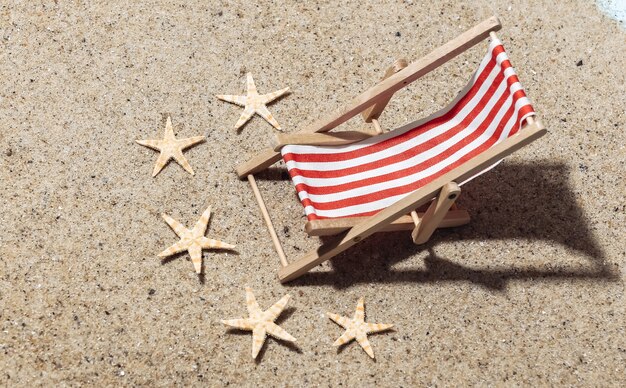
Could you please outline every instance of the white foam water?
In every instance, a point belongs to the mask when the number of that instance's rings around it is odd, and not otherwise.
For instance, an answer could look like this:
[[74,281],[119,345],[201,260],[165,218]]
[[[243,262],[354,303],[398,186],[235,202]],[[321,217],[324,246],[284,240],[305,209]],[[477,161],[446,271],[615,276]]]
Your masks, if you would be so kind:
[[626,0],[596,0],[599,9],[610,17],[614,19],[619,21],[622,27],[626,27]]

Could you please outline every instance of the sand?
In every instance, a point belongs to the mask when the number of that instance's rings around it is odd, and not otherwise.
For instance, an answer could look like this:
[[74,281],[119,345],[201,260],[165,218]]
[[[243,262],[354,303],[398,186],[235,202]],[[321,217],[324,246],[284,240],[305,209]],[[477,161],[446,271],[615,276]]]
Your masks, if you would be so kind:
[[[626,33],[617,23],[600,13],[592,1],[556,2],[488,1],[443,5],[430,1],[337,2],[303,3],[277,1],[258,6],[245,1],[222,4],[202,1],[12,2],[0,6],[0,180],[0,381],[7,386],[54,385],[325,385],[546,385],[550,384],[624,386],[626,382],[626,304],[624,293],[626,230],[626,206],[624,202]],[[215,99],[216,94],[242,94],[247,70],[252,72],[261,94],[289,86],[293,93],[268,107],[286,132],[297,130],[372,85],[397,56],[416,59],[492,14],[500,16],[504,29],[499,33],[549,135],[507,159],[502,165],[463,187],[460,203],[473,217],[471,225],[437,233],[426,246],[413,246],[408,233],[381,234],[362,243],[295,282],[282,286],[275,277],[279,263],[249,186],[234,175],[234,166],[252,156],[277,131],[256,116],[239,133],[233,129],[242,109]],[[467,80],[486,49],[483,43],[397,94],[380,120],[389,129],[443,107]],[[298,339],[296,347],[269,339],[256,362],[251,359],[251,334],[228,331],[218,320],[245,316],[244,285],[252,286],[263,309],[288,292],[293,296],[279,324]],[[302,209],[280,167],[258,178],[289,260],[320,243],[304,235]],[[163,263],[156,254],[178,240],[159,215],[165,212],[190,228],[209,204],[214,210],[207,236],[237,244],[237,253],[204,252],[204,281],[199,280],[186,254]],[[133,141],[161,136],[164,111],[184,126],[177,137],[205,135],[208,141],[184,153],[197,174],[193,177],[172,162],[155,179],[150,176],[157,154]],[[377,357],[373,362],[356,343],[338,350],[330,345],[344,331],[323,315],[327,311],[349,315],[362,295],[366,300],[368,321],[394,323],[397,330],[369,338]]]

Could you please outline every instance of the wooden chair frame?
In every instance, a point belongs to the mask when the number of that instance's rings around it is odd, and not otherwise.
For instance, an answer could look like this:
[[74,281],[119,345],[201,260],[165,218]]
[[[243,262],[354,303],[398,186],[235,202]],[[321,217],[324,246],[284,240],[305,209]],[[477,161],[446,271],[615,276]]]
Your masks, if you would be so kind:
[[[460,188],[456,182],[463,182],[492,165],[501,159],[544,135],[546,130],[539,121],[529,117],[524,128],[498,144],[413,192],[407,196],[372,216],[308,221],[304,229],[311,235],[324,235],[345,232],[332,241],[323,244],[290,264],[287,260],[253,174],[267,168],[280,160],[280,148],[287,144],[331,145],[348,144],[382,133],[378,118],[394,93],[490,36],[496,39],[495,32],[502,28],[497,17],[493,16],[470,29],[410,65],[404,60],[398,60],[388,69],[384,77],[379,83],[355,98],[345,106],[320,119],[298,133],[277,135],[273,143],[273,148],[265,149],[249,161],[237,166],[236,171],[239,177],[248,179],[260,208],[283,267],[279,271],[280,282],[287,282],[304,274],[319,264],[346,250],[377,231],[412,230],[412,239],[417,244],[422,244],[429,239],[436,228],[461,225],[470,221],[467,211],[457,209],[454,203],[460,193]],[[365,121],[372,124],[374,131],[361,131],[326,133],[361,112]],[[429,206],[423,214],[417,212],[424,204]]]

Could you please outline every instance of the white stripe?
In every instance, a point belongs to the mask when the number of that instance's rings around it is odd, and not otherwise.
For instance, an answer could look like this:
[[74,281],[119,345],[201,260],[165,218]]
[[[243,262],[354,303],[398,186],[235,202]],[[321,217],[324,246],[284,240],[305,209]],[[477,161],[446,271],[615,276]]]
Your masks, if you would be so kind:
[[523,87],[522,87],[520,82],[515,82],[515,83],[511,85],[510,90],[511,94],[513,94],[520,90],[523,90]]
[[502,45],[502,43],[497,37],[496,39],[492,39],[489,45],[489,54],[491,54],[493,50],[496,46]]
[[529,116],[534,116],[537,114],[534,112],[528,112],[520,118],[520,130],[521,128],[523,123],[525,122],[526,118],[531,117]]
[[[504,75],[507,79],[508,78],[511,76],[516,74],[515,70],[512,66],[504,70]],[[501,64],[501,62],[498,63]]]
[[520,110],[523,106],[530,105],[530,100],[526,97],[520,97],[516,102],[515,106],[515,110],[516,112]]
[[505,51],[503,51],[497,55],[496,60],[499,66],[500,64],[506,60],[508,60],[508,57]]

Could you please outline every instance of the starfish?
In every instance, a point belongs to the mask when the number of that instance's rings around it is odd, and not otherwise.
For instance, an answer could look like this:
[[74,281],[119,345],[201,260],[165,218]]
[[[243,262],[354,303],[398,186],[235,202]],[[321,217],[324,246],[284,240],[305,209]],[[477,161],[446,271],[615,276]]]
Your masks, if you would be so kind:
[[159,173],[171,159],[175,160],[188,172],[193,175],[195,173],[187,160],[183,155],[183,150],[192,146],[205,140],[204,136],[199,136],[177,140],[174,135],[172,123],[170,115],[167,115],[164,138],[160,140],[136,140],[137,143],[143,146],[159,151],[160,153],[153,171],[153,177]]
[[364,298],[360,298],[353,318],[351,319],[331,313],[326,314],[330,319],[346,329],[345,333],[336,340],[333,345],[336,346],[341,346],[355,339],[359,344],[372,359],[374,358],[374,353],[366,335],[370,333],[375,333],[387,330],[394,326],[391,324],[380,324],[366,323],[364,320],[365,316],[364,307]]
[[240,319],[222,320],[223,324],[240,329],[253,332],[252,357],[256,358],[262,347],[265,341],[266,334],[270,334],[276,338],[286,341],[293,342],[297,340],[274,322],[282,312],[291,297],[288,293],[266,311],[261,311],[252,290],[246,286],[246,301],[249,317]]
[[246,107],[235,126],[235,129],[239,129],[244,124],[256,113],[262,117],[269,123],[277,129],[281,129],[281,127],[269,111],[265,105],[268,104],[289,91],[289,87],[267,94],[259,95],[253,79],[251,73],[247,73],[247,96],[227,95],[217,95],[216,97],[222,100]]
[[207,228],[211,213],[210,205],[204,212],[191,231],[165,213],[161,215],[167,223],[180,238],[180,240],[159,254],[158,256],[163,258],[186,250],[190,254],[196,273],[201,274],[202,254],[202,249],[234,249],[235,246],[216,240],[208,238],[204,236]]

